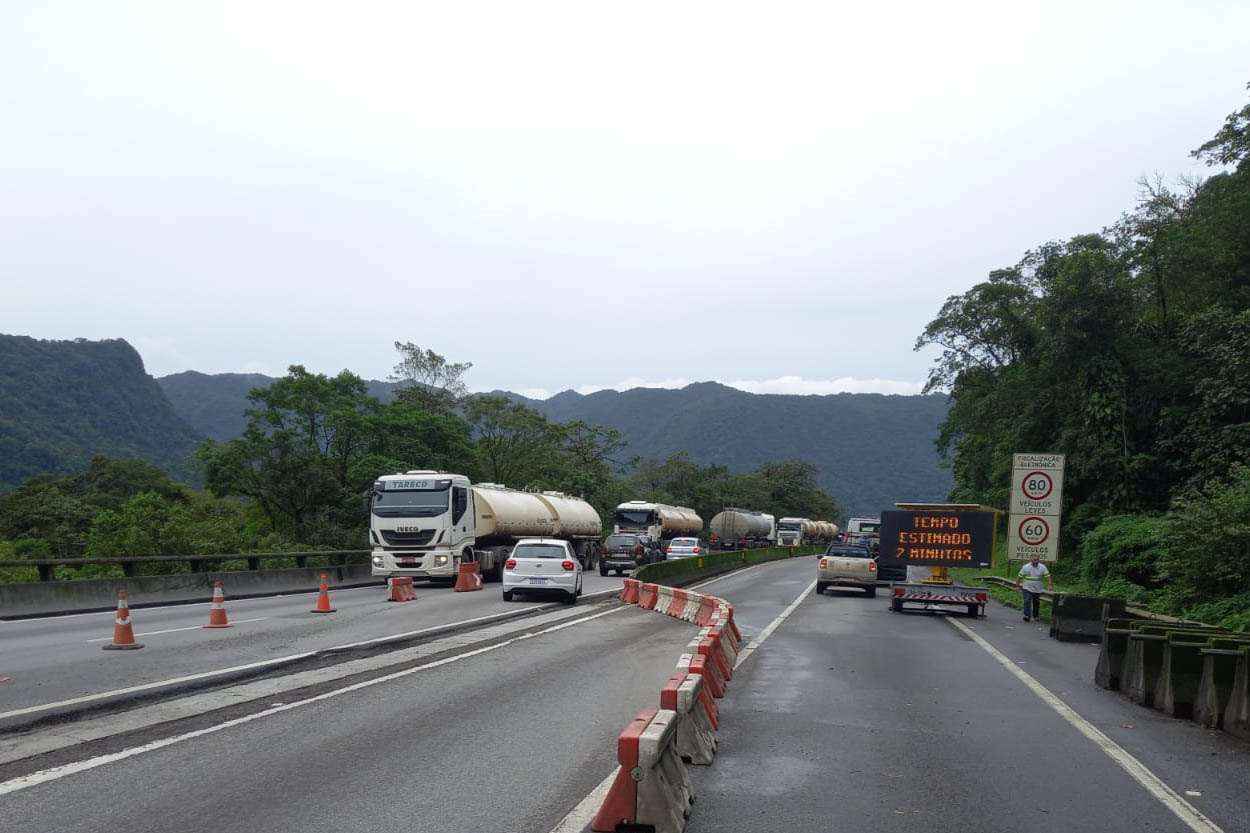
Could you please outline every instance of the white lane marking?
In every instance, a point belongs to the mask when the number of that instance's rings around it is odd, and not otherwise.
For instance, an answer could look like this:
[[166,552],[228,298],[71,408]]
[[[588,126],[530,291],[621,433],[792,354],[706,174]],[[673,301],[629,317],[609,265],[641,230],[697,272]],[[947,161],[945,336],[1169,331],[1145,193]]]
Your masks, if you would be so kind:
[[[189,627],[176,628],[133,634],[137,637],[158,635],[178,632],[199,630],[204,629],[204,626],[191,626]],[[229,624],[241,624],[260,621],[264,621],[272,617],[260,617],[250,619],[234,620]],[[113,637],[102,637],[83,641],[87,643],[110,641]]]
[[1030,689],[1050,707],[1118,764],[1154,797],[1196,833],[1223,833],[1222,829],[1195,807],[1178,794],[1130,753],[1117,744],[974,631],[956,619],[947,617],[947,621],[973,640]]
[[816,583],[814,579],[785,610],[777,617],[754,639],[741,651],[733,668],[737,669],[776,629],[803,601],[811,595]]
[[579,833],[588,827],[604,801],[619,769],[618,766],[606,777],[553,828],[551,833]]
[[304,652],[223,669],[198,673],[80,697],[56,702],[28,707],[0,713],[0,720],[101,700],[224,675],[231,674],[298,660],[314,656],[320,651],[334,652],[370,645],[380,642],[420,635],[424,633],[487,621],[516,615],[511,611],[442,624],[398,634],[330,648]]
[[[606,796],[619,767],[611,772],[608,776],[552,829],[551,833],[573,833],[583,830],[590,824]],[[758,648],[797,607],[804,599],[810,596],[816,582],[813,580],[798,597],[777,617],[740,654],[733,668],[737,669],[751,652]],[[745,569],[751,569],[765,565],[760,564]],[[738,576],[743,570],[732,574]]]
[[262,711],[202,729],[152,742],[116,752],[43,770],[0,783],[0,796],[86,771],[185,741],[209,735],[267,717],[403,678],[422,671],[446,665],[503,648],[516,643],[619,612],[626,608],[613,608],[605,611],[558,624],[535,632],[522,634],[504,641],[351,685],[299,701],[278,705]]
[[726,574],[692,585],[689,589],[698,589],[729,578],[740,576],[745,573],[776,562],[765,562],[736,570]]

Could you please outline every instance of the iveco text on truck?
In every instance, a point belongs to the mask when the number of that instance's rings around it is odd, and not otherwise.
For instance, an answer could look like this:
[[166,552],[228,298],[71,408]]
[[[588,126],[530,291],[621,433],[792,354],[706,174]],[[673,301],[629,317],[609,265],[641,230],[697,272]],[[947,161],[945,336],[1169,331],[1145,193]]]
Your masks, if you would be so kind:
[[370,513],[372,575],[454,580],[461,561],[477,561],[484,579],[499,580],[510,549],[520,538],[554,538],[570,541],[585,570],[594,567],[598,559],[602,527],[599,515],[587,501],[561,493],[522,491],[491,483],[471,484],[465,475],[422,470],[380,476],[366,495]]

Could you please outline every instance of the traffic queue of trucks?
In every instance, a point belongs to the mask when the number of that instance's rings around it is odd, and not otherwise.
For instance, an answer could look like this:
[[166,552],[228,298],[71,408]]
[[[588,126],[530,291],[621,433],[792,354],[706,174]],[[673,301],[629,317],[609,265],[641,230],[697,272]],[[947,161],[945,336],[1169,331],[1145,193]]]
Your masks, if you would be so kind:
[[[568,541],[585,571],[594,569],[601,559],[603,526],[598,512],[584,499],[554,491],[519,490],[492,483],[472,484],[466,475],[428,470],[417,470],[379,476],[364,496],[370,517],[371,564],[373,576],[403,576],[454,581],[461,562],[477,562],[484,580],[499,580],[512,547],[522,538],[551,538]],[[834,523],[784,517],[779,525],[771,514],[731,507],[717,514],[709,523],[711,548],[726,550],[773,546],[784,539],[784,547],[831,542],[839,529]],[[692,508],[642,501],[630,501],[617,506],[613,520],[614,535],[625,533],[643,537],[654,550],[663,553],[673,538],[700,536],[704,521]]]

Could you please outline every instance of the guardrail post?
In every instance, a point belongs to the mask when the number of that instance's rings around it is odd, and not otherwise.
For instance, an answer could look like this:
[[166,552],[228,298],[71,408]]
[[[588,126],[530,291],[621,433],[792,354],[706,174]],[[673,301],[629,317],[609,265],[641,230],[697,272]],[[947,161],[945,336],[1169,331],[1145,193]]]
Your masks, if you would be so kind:
[[248,569],[252,571],[256,571],[260,569],[260,559],[258,558],[249,557],[247,560],[248,565]]
[[127,577],[134,577],[136,574],[136,564],[132,561],[123,561],[121,564],[123,570],[123,574]]
[[42,564],[37,566],[39,577],[41,582],[51,582],[55,581],[55,567],[52,565],[46,565]]
[[202,559],[192,559],[190,562],[190,571],[193,573],[199,573],[203,572],[203,567],[204,563]]
[[302,569],[307,567],[307,562],[308,558],[304,555],[296,555],[295,559],[297,567]]

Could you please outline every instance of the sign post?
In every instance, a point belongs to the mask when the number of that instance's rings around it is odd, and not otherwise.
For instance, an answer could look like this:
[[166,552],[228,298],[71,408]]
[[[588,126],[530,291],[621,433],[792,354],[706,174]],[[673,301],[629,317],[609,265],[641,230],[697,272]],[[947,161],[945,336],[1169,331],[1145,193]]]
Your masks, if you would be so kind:
[[1045,563],[1058,560],[1064,467],[1066,458],[1061,454],[1014,454],[1013,459],[1010,516],[1008,527],[1008,560],[1026,560],[1036,555]]

